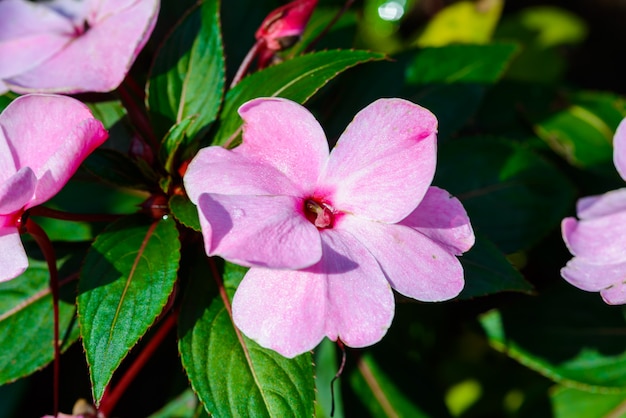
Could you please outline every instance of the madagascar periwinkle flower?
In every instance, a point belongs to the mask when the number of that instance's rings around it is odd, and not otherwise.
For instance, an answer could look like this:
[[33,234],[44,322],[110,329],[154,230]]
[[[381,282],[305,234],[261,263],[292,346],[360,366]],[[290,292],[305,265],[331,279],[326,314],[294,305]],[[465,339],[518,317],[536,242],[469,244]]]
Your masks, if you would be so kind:
[[[571,284],[585,291],[599,292],[606,303],[613,305],[626,303],[626,188],[622,188],[601,195],[582,198],[577,203],[577,219],[573,217],[565,218],[562,222],[562,234],[564,241],[573,257],[561,271],[561,276]],[[613,140],[614,148],[613,160],[616,168],[621,177],[626,180],[626,119],[619,124]]]
[[27,0],[1,0],[0,6],[0,94],[4,81],[5,87],[18,93],[37,92],[59,93],[104,92],[113,90],[120,85],[140,51],[147,41],[155,25],[160,4],[159,0],[56,0],[35,2]]
[[402,99],[381,99],[371,104],[356,115],[330,154],[324,132],[312,114],[298,104],[282,98],[259,98],[246,103],[238,110],[244,121],[242,145],[232,150],[214,146],[202,149],[189,165],[183,181],[190,199],[197,205],[207,254],[250,267],[234,296],[232,310],[235,324],[249,337],[289,358],[312,349],[326,336],[332,340],[340,339],[350,347],[362,347],[376,343],[385,335],[394,315],[393,289],[406,296],[424,301],[443,301],[457,296],[464,286],[462,266],[456,257],[469,249],[474,243],[474,235],[467,215],[460,202],[441,189],[430,186],[436,167],[436,117],[426,109]]
[[107,132],[98,120],[94,119],[88,107],[73,98],[53,95],[26,95],[15,99],[0,115],[0,283],[18,276],[27,268],[28,264],[25,251],[21,243],[19,229],[21,219],[25,210],[44,203],[60,191],[82,162],[92,151],[106,140]]

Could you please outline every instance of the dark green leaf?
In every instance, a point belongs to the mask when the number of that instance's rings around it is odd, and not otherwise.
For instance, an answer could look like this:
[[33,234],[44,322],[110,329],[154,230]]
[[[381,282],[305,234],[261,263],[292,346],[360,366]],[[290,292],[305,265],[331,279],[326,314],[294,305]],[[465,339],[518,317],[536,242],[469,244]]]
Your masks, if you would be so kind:
[[626,395],[623,393],[598,393],[574,389],[575,388],[559,387],[555,390],[552,390],[550,397],[552,402],[554,414],[553,418],[577,418],[600,417],[609,417],[618,418],[623,417],[626,412]]
[[478,233],[476,233],[476,241],[471,250],[459,258],[463,266],[465,279],[465,286],[459,297],[461,299],[466,299],[504,291],[517,291],[528,292],[532,290],[532,285],[526,281],[519,271],[515,269],[495,246],[495,245]]
[[130,148],[134,134],[126,119],[127,113],[125,109],[120,101],[105,101],[107,102],[87,103],[90,109],[96,119],[100,120],[109,132],[109,137],[103,145],[103,147],[116,150],[122,153],[127,153]]
[[[0,385],[7,383],[28,375],[42,368],[52,361],[54,356],[53,344],[54,338],[53,330],[52,299],[49,286],[49,272],[45,263],[31,259],[27,270],[21,276],[0,284],[0,353]],[[79,331],[75,315],[76,309],[74,302],[75,297],[76,281],[65,279],[69,273],[62,268],[60,272],[61,284],[61,292],[59,304],[59,326],[63,352],[78,339]]]
[[88,252],[81,272],[79,286],[78,307],[82,338],[90,370],[94,399],[99,402],[112,375],[123,359],[153,323],[167,302],[177,277],[177,270],[180,257],[178,235],[175,222],[171,219],[149,221],[137,215],[125,218],[112,224],[99,235]]
[[173,195],[169,201],[169,206],[172,213],[176,219],[184,225],[199,232],[201,229],[197,208],[188,198],[178,195]]
[[147,90],[147,105],[152,116],[155,132],[158,138],[162,138],[170,128],[188,118],[195,116],[194,122],[187,130],[187,136],[190,140],[203,131],[215,120],[222,98],[224,83],[224,57],[219,22],[219,0],[207,0],[191,10],[174,29],[160,49],[151,69]]
[[84,162],[83,167],[93,175],[115,186],[142,189],[147,190],[149,181],[145,179],[142,172],[127,155],[111,149],[100,148],[91,153]]
[[[241,334],[234,328],[230,314],[230,303],[212,282],[205,260],[193,269],[194,273],[186,290],[182,306],[179,327],[179,344],[183,365],[194,389],[209,414],[221,417],[237,417],[241,416],[268,417],[290,416],[312,417],[314,408],[314,386],[312,358],[310,352],[288,360],[272,350],[263,348]],[[242,279],[242,269],[237,267],[233,272],[225,272],[224,276],[231,276],[226,283],[225,292],[232,294],[235,290],[228,283]]]
[[191,389],[187,389],[161,409],[148,417],[149,418],[195,418],[206,417],[206,413],[201,415],[197,413],[198,408],[201,408],[197,397]]
[[514,142],[495,138],[475,137],[456,140],[441,145],[435,183],[460,199],[468,212],[473,226],[491,240],[505,253],[509,253],[528,248],[537,242],[553,229],[558,227],[561,220],[570,210],[574,196],[574,190],[567,178],[548,162]]
[[349,68],[362,63],[384,59],[385,55],[364,51],[340,51],[336,50],[307,54],[268,68],[248,76],[227,93],[222,111],[219,118],[219,127],[213,141],[214,145],[230,145],[239,132],[242,122],[237,112],[238,108],[247,101],[258,97],[281,97],[290,99],[299,103],[305,102],[330,80],[342,72]]
[[622,307],[605,305],[598,294],[584,292],[563,282],[538,296],[523,299],[498,310],[491,311],[481,317],[481,323],[494,347],[525,365],[566,386],[587,390],[620,391],[626,390],[626,341],[623,336],[626,325]]
[[160,152],[160,157],[164,165],[165,170],[169,173],[173,173],[176,169],[175,163],[179,148],[183,144],[187,137],[187,131],[195,119],[196,115],[191,115],[173,126],[168,132],[163,140]]

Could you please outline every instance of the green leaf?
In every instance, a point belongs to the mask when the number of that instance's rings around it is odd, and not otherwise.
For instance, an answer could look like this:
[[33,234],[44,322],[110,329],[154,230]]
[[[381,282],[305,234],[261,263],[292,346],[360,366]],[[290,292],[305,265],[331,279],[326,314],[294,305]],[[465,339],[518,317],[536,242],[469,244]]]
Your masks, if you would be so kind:
[[611,93],[599,92],[573,91],[567,98],[567,106],[553,113],[532,115],[536,133],[542,139],[556,152],[574,166],[590,168],[606,164],[612,164],[613,149],[612,144],[614,132],[619,123],[626,115],[626,101],[621,97]]
[[459,297],[461,299],[467,299],[504,291],[513,291],[530,292],[533,288],[531,284],[526,281],[519,271],[514,268],[496,246],[479,233],[476,233],[476,241],[471,250],[459,258],[463,266],[465,279],[465,286]]
[[106,102],[89,103],[87,104],[96,119],[100,120],[109,132],[109,136],[103,147],[116,150],[122,153],[127,153],[131,145],[134,134],[127,120],[127,114],[126,110],[120,101],[104,101]]
[[238,134],[243,122],[236,111],[246,101],[259,97],[281,97],[290,99],[301,104],[305,102],[330,80],[349,68],[362,63],[384,59],[385,55],[366,51],[336,50],[307,54],[268,68],[253,74],[245,78],[227,93],[222,111],[219,118],[219,126],[213,141],[214,145],[230,144]]
[[160,153],[160,157],[163,163],[165,170],[172,175],[177,168],[175,165],[177,155],[180,147],[185,141],[187,137],[187,131],[194,121],[195,119],[195,115],[191,115],[173,126],[168,132],[162,142]]
[[78,308],[82,339],[90,372],[94,399],[98,404],[115,370],[131,349],[154,322],[167,302],[175,284],[180,256],[180,246],[175,222],[171,219],[148,221],[143,217],[137,215],[125,218],[110,225],[96,239],[86,256],[79,283]]
[[530,247],[559,225],[561,220],[570,210],[574,197],[574,190],[568,179],[550,163],[516,143],[502,139],[482,137],[460,139],[443,144],[439,151],[439,162],[434,183],[447,190],[461,200],[470,217],[473,227],[481,232],[507,254]]
[[440,46],[455,43],[485,43],[489,41],[500,17],[504,2],[503,0],[497,0],[481,3],[469,1],[460,1],[450,5],[438,12],[430,22],[416,41],[416,45],[423,47],[428,46]]
[[339,369],[339,362],[337,358],[337,347],[335,342],[325,338],[318,346],[315,351],[315,366],[316,400],[315,407],[316,411],[315,416],[319,418],[331,417],[332,405],[334,401],[334,418],[344,418],[342,395],[341,392],[341,378],[337,378],[333,384],[333,389],[331,393],[331,383]]
[[551,391],[550,397],[554,413],[553,418],[576,418],[599,417],[608,417],[618,418],[626,416],[626,403],[624,393],[597,393],[564,387],[558,387]]
[[192,9],[173,30],[160,49],[151,69],[147,89],[147,106],[150,112],[157,137],[162,138],[170,128],[188,118],[195,116],[195,121],[187,128],[187,135],[190,140],[207,129],[216,118],[222,98],[224,86],[224,60],[219,21],[219,0],[207,0]]
[[580,389],[610,392],[626,392],[626,342],[623,337],[623,331],[626,327],[623,308],[604,304],[598,294],[584,292],[568,284],[560,282],[538,296],[522,299],[497,310],[491,311],[481,316],[480,321],[492,345],[524,365],[566,386]]
[[196,418],[205,417],[207,416],[202,410],[200,414],[197,409],[201,408],[197,397],[191,389],[187,389],[161,409],[151,415],[147,418]]
[[176,219],[185,226],[196,231],[201,231],[200,221],[199,220],[197,207],[186,197],[178,195],[173,195],[169,201],[170,210]]
[[[28,270],[18,277],[0,284],[0,354],[0,386],[31,374],[45,366],[53,360],[54,356],[53,346],[54,342],[52,306],[52,298],[49,286],[49,273],[46,263],[30,259]],[[69,272],[61,266],[60,273],[59,328],[62,341],[61,349],[64,351],[79,338],[79,330],[75,315],[76,309],[74,302],[75,296],[76,280],[67,279]],[[61,265],[70,264],[63,261]],[[76,269],[76,263],[72,263]]]
[[[234,328],[230,314],[230,303],[212,282],[206,261],[206,256],[202,255],[199,265],[194,266],[191,280],[186,289],[179,320],[179,347],[183,364],[194,390],[210,415],[222,417],[255,416],[280,417],[285,416],[312,417],[314,409],[314,385],[312,360],[310,352],[289,360],[271,350],[262,347],[241,334]],[[230,296],[235,290],[231,283],[241,280],[244,269],[227,264],[225,268],[225,290]]]
[[413,404],[384,372],[378,365],[373,356],[364,353],[357,361],[357,368],[350,376],[351,387],[359,397],[373,417],[428,417],[429,415]]
[[149,190],[149,180],[145,179],[142,172],[126,154],[111,149],[99,148],[89,155],[83,163],[83,167],[93,175],[115,186]]
[[431,110],[439,119],[439,139],[444,139],[464,126],[477,111],[483,99],[487,87],[496,83],[503,75],[518,51],[518,45],[511,43],[495,43],[484,45],[455,45],[419,50],[406,70],[406,84],[418,87],[417,92],[410,95],[410,99]]

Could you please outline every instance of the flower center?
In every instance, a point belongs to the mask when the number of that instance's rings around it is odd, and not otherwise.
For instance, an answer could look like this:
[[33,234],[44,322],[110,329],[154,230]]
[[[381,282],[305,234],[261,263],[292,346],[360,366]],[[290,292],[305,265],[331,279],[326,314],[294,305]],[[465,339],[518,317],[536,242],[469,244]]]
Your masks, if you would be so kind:
[[334,221],[334,215],[333,208],[329,205],[325,203],[316,201],[312,199],[305,200],[304,211],[306,218],[318,228],[332,228]]

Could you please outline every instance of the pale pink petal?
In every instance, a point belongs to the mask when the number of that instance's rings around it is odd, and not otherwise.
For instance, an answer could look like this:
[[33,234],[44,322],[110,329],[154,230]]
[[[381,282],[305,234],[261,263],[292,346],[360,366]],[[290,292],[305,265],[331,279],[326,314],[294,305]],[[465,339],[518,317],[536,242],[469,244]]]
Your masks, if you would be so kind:
[[464,287],[464,279],[462,266],[456,257],[446,249],[419,232],[404,225],[378,223],[354,216],[345,216],[336,224],[336,228],[347,231],[366,247],[379,263],[392,287],[401,294],[422,301],[442,301],[456,297]]
[[39,3],[23,0],[1,0],[0,5],[0,78],[7,78],[24,72],[38,65],[59,51],[70,41],[73,30],[73,26],[71,21]]
[[32,170],[28,167],[23,167],[8,179],[0,183],[0,216],[14,213],[24,208],[32,198],[36,188],[37,183],[37,179]]
[[577,215],[579,219],[592,219],[624,211],[626,212],[626,188],[615,190],[601,195],[585,197],[578,200],[577,205]]
[[306,271],[274,270],[252,267],[247,273],[234,295],[232,309],[234,323],[245,335],[254,340],[262,346],[276,351],[282,355],[291,358],[312,349],[324,338],[327,306],[327,283],[324,275]]
[[111,14],[84,33],[77,37],[60,52],[35,68],[5,81],[11,89],[19,93],[24,93],[33,91],[75,93],[87,91],[106,92],[117,88],[123,80],[139,52],[149,37],[154,26],[160,3],[156,0],[142,0],[115,14]]
[[244,266],[255,266],[296,269],[312,265],[319,261],[322,254],[320,235],[316,227],[307,220],[303,213],[304,202],[300,199],[288,196],[239,196],[212,194],[201,194],[198,200],[198,207],[207,255],[218,255],[228,260]]
[[620,282],[609,288],[601,291],[600,293],[603,299],[607,304],[612,305],[619,305],[626,304],[626,283]]
[[419,206],[406,218],[399,223],[415,229],[446,248],[453,254],[460,255],[469,250],[475,242],[475,236],[468,216],[460,201],[444,190],[436,187],[430,187]]
[[565,218],[562,222],[562,236],[568,248],[573,255],[583,258],[587,263],[594,264],[612,264],[619,263],[626,260],[626,212],[619,212],[608,216],[578,221],[573,217]]
[[394,311],[393,294],[378,265],[369,252],[348,234],[340,231],[323,230],[324,255],[318,264],[303,270],[295,271],[279,271],[257,268],[251,268],[238,288],[233,301],[233,318],[235,323],[246,335],[265,347],[271,348],[287,357],[292,357],[312,349],[320,342],[324,335],[333,340],[340,338],[347,346],[360,347],[372,345],[382,338],[390,325]]
[[14,160],[13,154],[11,150],[10,146],[6,138],[3,130],[0,124],[0,183],[5,181],[12,176],[17,172],[16,162]]
[[321,262],[312,268],[327,275],[328,285],[328,304],[326,334],[331,340],[341,339],[349,347],[365,347],[380,341],[391,324],[394,314],[394,300],[393,293],[380,267],[369,251],[349,233],[335,229],[322,229],[323,255]]
[[18,98],[11,103],[0,116],[0,126],[10,147],[13,151],[16,167],[30,167],[39,179],[35,196],[29,207],[36,205],[47,200],[59,191],[74,173],[85,157],[106,140],[107,133],[100,121],[95,120],[87,107],[77,100],[64,96],[42,95],[26,95]]
[[[14,226],[2,226],[0,229],[0,266],[3,266],[0,270],[0,282],[6,281],[15,278],[24,272],[28,266],[28,260],[19,235],[18,229]],[[4,223],[0,215],[0,224]]]
[[432,181],[436,163],[436,139],[437,121],[434,115],[426,109],[408,101],[400,99],[380,99],[368,106],[357,114],[340,138],[332,152],[325,171],[320,180],[320,186],[335,192],[331,199],[335,208],[372,219],[394,224],[404,218],[415,209],[425,194]]
[[281,195],[300,196],[304,193],[282,173],[270,165],[249,158],[245,155],[216,146],[201,149],[192,160],[188,167],[184,176],[185,189],[192,202],[197,204],[199,196],[204,193],[213,193],[235,195]]
[[571,284],[583,290],[596,292],[607,288],[626,280],[626,262],[611,264],[593,264],[587,263],[579,257],[574,257],[561,270],[562,277]]
[[295,102],[280,98],[262,98],[247,102],[239,108],[239,113],[244,120],[243,135],[243,143],[233,151],[273,166],[284,174],[303,189],[312,189],[316,182],[323,166],[328,158],[328,144],[324,133],[318,122],[308,110]]
[[613,140],[614,152],[613,156],[614,164],[618,172],[623,179],[626,180],[626,119],[622,120],[617,129]]

